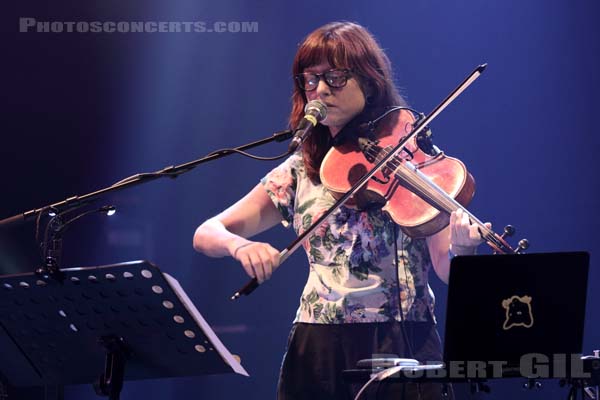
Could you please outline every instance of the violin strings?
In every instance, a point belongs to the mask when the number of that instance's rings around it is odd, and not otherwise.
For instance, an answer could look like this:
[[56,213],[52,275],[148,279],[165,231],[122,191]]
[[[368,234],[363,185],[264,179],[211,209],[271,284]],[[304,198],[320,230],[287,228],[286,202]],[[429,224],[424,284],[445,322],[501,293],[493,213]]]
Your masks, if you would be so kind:
[[[491,231],[479,220],[454,199],[450,197],[436,184],[416,168],[414,169],[410,168],[397,156],[389,160],[388,165],[392,165],[395,176],[399,176],[401,171],[406,173],[400,176],[401,177],[421,193],[430,197],[434,201],[443,206],[445,210],[449,213],[460,208],[469,216],[471,220],[477,224],[483,237],[488,241],[492,242],[499,247],[503,247],[501,242],[497,240],[495,234]],[[434,188],[434,193],[428,193],[427,188]],[[415,176],[411,176],[413,172]]]
[[[505,247],[501,241],[497,238],[496,234],[487,227],[454,199],[450,197],[436,184],[415,168],[414,170],[405,165],[404,161],[396,155],[386,163],[385,167],[392,170],[395,177],[399,177],[401,169],[409,171],[417,176],[413,178],[410,174],[401,176],[408,184],[425,196],[429,194],[427,188],[433,188],[435,192],[429,196],[431,199],[442,206],[446,212],[450,213],[455,210],[460,209],[468,215],[470,219],[478,225],[483,238],[487,241],[492,243],[501,249]],[[379,152],[370,145],[365,152],[369,156],[373,157],[376,163],[389,153],[389,150],[382,148]],[[430,183],[428,184],[423,182],[426,180]]]
[[[429,180],[430,184],[429,186],[422,181],[427,177],[422,176],[420,180],[407,175],[405,180],[412,186],[423,194],[427,194],[426,188],[430,187],[437,191],[435,194],[437,198],[431,197],[444,207],[445,211],[449,213],[461,207],[459,203],[447,197],[447,194],[433,182]],[[408,170],[418,175],[419,174],[424,175],[420,171],[412,169],[404,165],[403,161],[398,161],[398,157],[390,159],[386,165],[390,170],[391,168],[395,175],[401,168],[405,171]],[[380,161],[380,155],[380,151],[375,157],[377,161]],[[444,192],[443,196],[440,192]]]

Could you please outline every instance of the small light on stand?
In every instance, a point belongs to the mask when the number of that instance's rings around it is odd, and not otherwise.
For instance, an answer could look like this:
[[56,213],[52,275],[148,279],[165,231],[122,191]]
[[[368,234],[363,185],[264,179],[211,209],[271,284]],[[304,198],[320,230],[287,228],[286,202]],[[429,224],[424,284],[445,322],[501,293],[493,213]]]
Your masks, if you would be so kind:
[[112,206],[105,206],[100,209],[101,212],[105,212],[107,216],[111,216],[115,214],[116,213],[116,209],[115,207],[111,205]]

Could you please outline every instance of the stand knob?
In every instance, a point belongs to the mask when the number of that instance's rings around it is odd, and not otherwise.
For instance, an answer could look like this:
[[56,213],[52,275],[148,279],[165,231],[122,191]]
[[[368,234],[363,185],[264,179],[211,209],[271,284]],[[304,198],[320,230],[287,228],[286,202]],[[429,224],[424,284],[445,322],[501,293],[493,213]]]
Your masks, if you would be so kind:
[[511,225],[507,225],[504,227],[504,231],[502,235],[501,234],[501,238],[509,237],[513,236],[516,231],[516,229]]
[[526,239],[522,239],[518,242],[518,246],[516,250],[516,253],[519,253],[529,248],[529,241]]

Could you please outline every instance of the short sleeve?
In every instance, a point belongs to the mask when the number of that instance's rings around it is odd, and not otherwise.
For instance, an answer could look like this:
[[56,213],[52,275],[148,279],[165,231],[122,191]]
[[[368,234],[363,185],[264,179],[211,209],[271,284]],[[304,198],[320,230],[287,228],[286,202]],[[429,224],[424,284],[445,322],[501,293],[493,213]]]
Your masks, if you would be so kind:
[[298,178],[298,171],[300,167],[301,159],[299,155],[295,154],[267,174],[261,181],[267,193],[283,217],[285,227],[290,226],[293,220]]

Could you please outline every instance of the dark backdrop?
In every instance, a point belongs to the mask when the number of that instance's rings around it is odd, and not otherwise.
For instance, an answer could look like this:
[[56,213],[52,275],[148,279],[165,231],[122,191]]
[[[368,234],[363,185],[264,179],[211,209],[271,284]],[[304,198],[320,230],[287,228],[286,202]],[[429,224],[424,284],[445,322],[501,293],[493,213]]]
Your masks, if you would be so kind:
[[[528,237],[535,252],[585,250],[592,255],[584,349],[587,354],[600,345],[600,325],[597,321],[598,245],[596,236],[600,223],[598,200],[599,143],[595,121],[600,108],[598,2],[591,0],[408,2],[252,2],[238,1],[205,2],[179,0],[170,2],[151,1],[55,2],[49,3],[25,1],[2,9],[2,106],[0,160],[3,217],[103,187],[129,175],[195,159],[215,149],[243,144],[285,128],[290,104],[292,59],[299,41],[314,28],[333,20],[352,20],[369,27],[386,50],[394,66],[398,85],[413,107],[428,112],[479,63],[488,62],[487,72],[433,123],[437,146],[465,162],[477,181],[477,194],[469,209],[498,228],[509,223],[517,226],[519,237]],[[174,181],[161,181],[105,197],[99,204],[115,204],[120,211],[113,218],[87,217],[65,235],[64,266],[97,265],[146,258],[177,278],[231,351],[240,355],[252,378],[230,375],[126,383],[122,399],[162,398],[257,399],[273,398],[280,360],[306,274],[304,254],[294,254],[265,287],[234,305],[227,297],[246,280],[239,266],[229,259],[211,259],[195,253],[190,244],[195,227],[243,195],[276,163],[254,161],[235,156],[205,165]],[[19,33],[19,17],[32,17],[42,21],[257,21],[257,33]],[[30,271],[38,264],[32,224],[0,232],[0,269],[2,273]],[[519,383],[494,383],[492,398],[519,397]],[[282,227],[260,237],[283,249],[294,236]],[[435,277],[431,279],[438,298],[437,314],[443,331],[446,289]],[[66,399],[95,399],[90,386],[67,387]],[[550,383],[538,397],[559,399],[565,394]],[[286,147],[273,145],[256,152],[277,155]]]

